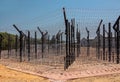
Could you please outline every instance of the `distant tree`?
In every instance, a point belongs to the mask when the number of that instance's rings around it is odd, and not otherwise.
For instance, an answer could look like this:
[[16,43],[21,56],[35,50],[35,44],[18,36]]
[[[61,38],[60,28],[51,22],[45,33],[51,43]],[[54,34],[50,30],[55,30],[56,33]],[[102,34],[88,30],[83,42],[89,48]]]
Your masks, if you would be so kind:
[[0,32],[0,33],[3,37],[2,44],[2,49],[4,50],[8,49],[8,35],[10,35],[11,48],[13,48],[11,49],[15,48],[15,35],[5,32]]

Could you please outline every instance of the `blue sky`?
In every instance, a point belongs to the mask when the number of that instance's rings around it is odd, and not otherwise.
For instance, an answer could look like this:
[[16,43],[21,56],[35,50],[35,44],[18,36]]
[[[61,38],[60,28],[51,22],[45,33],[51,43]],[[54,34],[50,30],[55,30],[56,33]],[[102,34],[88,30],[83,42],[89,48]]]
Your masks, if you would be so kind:
[[[54,17],[54,14],[57,15],[55,14],[60,13],[62,14],[62,12],[61,12],[63,7],[69,8],[73,8],[90,9],[88,8],[93,9],[112,9],[112,10],[116,9],[120,9],[120,0],[0,0],[0,28],[1,32],[2,30],[4,31],[10,29],[10,30],[13,29],[12,24],[16,24],[20,26],[22,30],[23,29],[34,29],[35,27],[35,23],[37,28],[36,20],[38,23],[40,22],[38,22],[39,20],[42,21],[43,19],[45,20],[46,18],[46,20],[50,18],[52,19],[52,16]],[[47,23],[45,22],[43,23],[42,24],[43,24]],[[62,17],[61,15],[59,18]],[[45,26],[44,29],[46,29]],[[53,17],[53,21],[54,19]],[[41,24],[39,24],[37,24],[39,25]],[[45,17],[45,19],[44,18]]]

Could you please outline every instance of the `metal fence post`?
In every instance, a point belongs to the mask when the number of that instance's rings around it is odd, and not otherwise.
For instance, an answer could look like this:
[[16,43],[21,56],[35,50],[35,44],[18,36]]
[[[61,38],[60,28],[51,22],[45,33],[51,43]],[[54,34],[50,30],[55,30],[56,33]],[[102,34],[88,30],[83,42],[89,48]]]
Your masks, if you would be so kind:
[[90,56],[90,52],[89,49],[90,45],[89,40],[89,32],[87,28],[86,27],[87,37],[87,56]]
[[2,40],[4,39],[2,35],[0,33],[0,58],[1,60],[1,56],[2,46]]
[[30,61],[30,31],[28,31],[28,61]]
[[15,42],[15,46],[16,56],[17,58],[18,46],[18,35],[16,35]]
[[98,28],[96,32],[98,40],[97,43],[97,58],[100,59],[100,49],[101,45],[100,36],[100,27],[103,21],[102,19],[99,24]]
[[20,31],[20,62],[22,62],[22,56],[23,44],[23,38],[22,31]]
[[18,29],[16,25],[13,25],[14,28],[19,32],[20,36],[20,41],[19,39],[20,43],[20,62],[22,62],[22,56],[23,44],[23,36],[25,36],[25,35],[22,31]]
[[111,42],[112,38],[111,40],[112,36],[111,38],[112,35],[111,30],[111,23],[109,23],[108,27],[109,25],[109,27],[108,40],[108,45],[109,57],[109,63],[111,60],[111,46],[112,46]]
[[48,52],[49,54],[50,42],[50,35],[48,35]]
[[116,47],[117,51],[116,49],[117,53],[117,58],[116,63],[119,64],[119,52],[120,54],[119,49],[120,41],[119,43],[120,39],[119,41],[120,35],[119,23],[120,21],[120,15],[113,26],[113,28],[116,32]]
[[35,57],[37,60],[37,32],[35,30]]
[[103,60],[105,60],[105,25],[103,23]]

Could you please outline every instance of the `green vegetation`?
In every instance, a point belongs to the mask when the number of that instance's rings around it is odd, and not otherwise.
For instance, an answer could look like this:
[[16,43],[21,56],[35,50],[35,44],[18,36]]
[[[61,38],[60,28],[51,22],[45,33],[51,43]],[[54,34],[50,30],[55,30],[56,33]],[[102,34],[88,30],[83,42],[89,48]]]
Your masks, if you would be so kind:
[[[0,32],[0,33],[3,37],[2,44],[2,49],[4,50],[8,49],[8,43],[10,43],[11,48],[15,48],[15,35],[5,32]],[[10,40],[9,38],[10,35]]]
[[[16,35],[5,32],[0,32],[0,36],[1,34],[3,38],[1,43],[2,49],[3,50],[7,50],[9,48],[14,49],[15,49],[15,45]],[[49,44],[55,44],[55,38],[56,37],[52,38],[49,42]],[[30,38],[30,43],[34,45],[35,43],[35,38]],[[41,44],[42,42],[42,40],[37,38],[37,44]],[[48,39],[46,39],[46,44],[48,44]],[[27,39],[26,37],[26,45],[27,43],[28,37]],[[19,46],[19,40],[18,41],[18,48]],[[64,41],[61,42],[64,43]],[[17,38],[19,39],[19,37]],[[60,43],[60,42],[59,41],[59,43]],[[8,47],[8,46],[9,46],[10,47]]]

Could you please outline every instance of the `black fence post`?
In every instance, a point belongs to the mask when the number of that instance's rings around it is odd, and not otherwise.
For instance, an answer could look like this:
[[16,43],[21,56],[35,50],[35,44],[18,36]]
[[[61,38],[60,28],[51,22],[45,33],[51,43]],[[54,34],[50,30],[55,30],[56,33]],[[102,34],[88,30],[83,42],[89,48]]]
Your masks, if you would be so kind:
[[65,66],[64,64],[65,68],[64,67],[65,71],[68,67],[69,65],[69,59],[70,61],[69,54],[70,56],[69,51],[69,30],[70,24],[69,26],[70,22],[69,24],[68,20],[66,20],[67,24],[66,30],[65,35],[66,33],[66,53],[65,62]]
[[102,61],[103,57],[103,53],[104,52],[100,51],[100,55],[102,57],[100,57]]
[[35,57],[37,60],[37,32],[35,30]]
[[43,55],[45,47],[45,43],[46,39],[45,41],[46,37],[44,37],[48,34],[47,30],[45,33],[41,31],[39,27],[37,27],[42,36],[41,38],[42,40],[42,57],[43,59]]
[[63,36],[62,38],[63,33],[62,31],[60,38],[61,38],[61,43],[60,41],[61,45],[60,47],[61,49],[61,53],[62,55],[63,44],[62,46],[63,42]]
[[23,35],[26,35],[15,26],[17,25],[13,25],[14,28],[19,32],[20,36],[20,41],[19,39],[20,43],[20,62],[22,62],[22,56],[23,44]]
[[26,42],[27,36],[25,36],[27,35],[23,36],[23,54],[24,52],[23,57],[25,57],[26,53]]
[[43,33],[41,38],[42,40],[42,57],[43,59],[44,47],[44,36]]
[[75,60],[75,19],[72,19],[71,22],[71,24],[66,18],[65,8],[63,8],[63,12],[65,24],[66,29],[65,27],[66,41],[66,57],[64,57],[64,62],[65,60],[64,66],[64,70],[68,69],[68,68]]
[[[74,37],[73,31],[74,33],[74,28],[72,24],[70,26],[69,33],[69,47],[70,51],[69,49],[70,60],[70,64],[69,65],[74,61],[74,52],[73,54],[74,50],[73,48],[74,48],[73,38],[74,40],[73,36]],[[71,22],[72,23],[72,19]],[[72,58],[72,59],[71,60],[71,58]]]
[[87,37],[87,56],[90,56],[90,52],[89,47],[90,47],[89,38],[89,31],[86,27]]
[[97,44],[97,58],[100,59],[100,51],[101,43],[100,39],[101,41],[100,36],[100,27],[102,23],[103,20],[101,20],[99,24],[98,28],[96,32],[98,40],[96,46]]
[[1,60],[1,56],[2,46],[2,40],[4,39],[2,35],[0,33],[0,58]]
[[108,59],[108,52],[106,50],[106,62]]
[[20,31],[20,62],[22,62],[22,56],[23,44],[23,38],[22,31]]
[[117,32],[117,65],[119,62],[119,36],[120,32]]
[[120,39],[119,40],[120,36],[120,31],[119,27],[120,15],[113,26],[113,28],[116,32],[116,47],[117,51],[116,49],[117,53],[116,56],[117,54],[117,58],[116,63],[119,64],[119,58],[120,60],[119,56],[119,52],[120,54],[119,49],[120,41],[119,43]]
[[69,46],[68,44],[69,52],[67,59],[68,61],[67,60],[68,64],[68,67],[66,68],[68,68],[72,61],[71,58],[72,47],[70,46],[72,46],[71,41],[71,26],[69,21],[68,24],[68,38],[69,36],[68,40]]
[[103,60],[105,60],[105,25],[103,23]]
[[68,56],[69,54],[68,59],[68,68],[71,62],[72,62],[71,57],[72,52],[71,54],[72,51],[72,46],[71,48],[72,44],[71,45],[72,41],[71,38],[72,40],[72,35],[71,37],[72,33],[71,30],[72,30],[70,22],[68,22],[68,37],[69,37],[68,41],[69,45],[68,44],[69,52]]
[[48,52],[49,54],[50,42],[50,35],[48,35]]
[[112,36],[111,29],[111,23],[109,23],[108,27],[109,25],[109,29],[107,30],[109,30],[108,37],[108,45],[109,57],[109,63],[111,60],[111,46],[112,46],[111,42],[112,38],[111,40]]
[[16,56],[17,58],[18,46],[18,35],[16,35],[15,42],[15,46]]
[[66,18],[65,8],[63,8],[63,12],[65,25],[65,29],[66,41],[66,57],[64,57],[64,63],[65,61],[64,65],[64,69],[65,71],[68,67],[67,62],[67,57],[69,52],[68,49],[69,51],[68,47],[69,43],[68,44],[69,39],[68,41],[69,37],[68,36],[68,20]]
[[114,31],[114,35],[115,41],[114,39],[115,43],[114,46],[115,44],[115,52],[117,55],[117,33],[118,32]]
[[30,61],[30,31],[28,31],[28,61]]
[[[120,42],[119,43],[120,38],[119,40],[120,34],[119,30],[117,33],[117,65],[119,62],[119,52],[120,54],[119,50],[120,46],[119,48]],[[118,25],[118,27],[119,27],[119,26]]]

